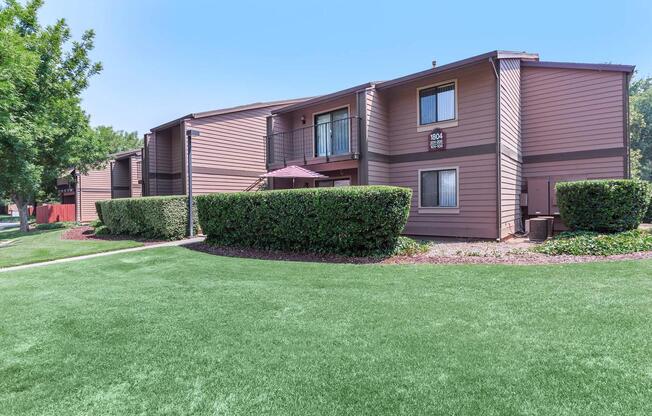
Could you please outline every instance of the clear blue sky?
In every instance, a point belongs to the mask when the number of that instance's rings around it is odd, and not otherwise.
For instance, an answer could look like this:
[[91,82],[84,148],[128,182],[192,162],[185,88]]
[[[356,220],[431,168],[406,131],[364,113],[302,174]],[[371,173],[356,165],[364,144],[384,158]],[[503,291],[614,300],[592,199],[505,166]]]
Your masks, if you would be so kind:
[[516,1],[512,2],[488,1],[474,3],[459,1],[331,1],[313,5],[310,1],[295,1],[93,0],[46,0],[41,21],[49,24],[59,17],[66,18],[77,39],[86,28],[96,29],[97,37],[94,58],[103,62],[104,72],[93,79],[84,96],[84,104],[93,125],[104,124],[142,134],[157,125],[188,113],[255,102],[316,95],[335,91],[368,81],[389,79],[428,68],[434,58],[441,64],[496,49],[538,52],[542,60],[636,64],[640,75],[652,75],[652,1]]

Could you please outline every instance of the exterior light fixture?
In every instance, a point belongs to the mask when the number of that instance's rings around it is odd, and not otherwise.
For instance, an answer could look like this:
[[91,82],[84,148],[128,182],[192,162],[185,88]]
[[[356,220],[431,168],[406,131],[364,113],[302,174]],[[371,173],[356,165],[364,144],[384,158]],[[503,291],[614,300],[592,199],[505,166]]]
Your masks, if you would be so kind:
[[193,216],[193,205],[192,182],[192,137],[200,137],[200,132],[196,130],[191,130],[186,130],[187,144],[187,163],[188,167],[187,171],[188,179],[188,226],[189,228],[188,233],[189,237],[194,237]]

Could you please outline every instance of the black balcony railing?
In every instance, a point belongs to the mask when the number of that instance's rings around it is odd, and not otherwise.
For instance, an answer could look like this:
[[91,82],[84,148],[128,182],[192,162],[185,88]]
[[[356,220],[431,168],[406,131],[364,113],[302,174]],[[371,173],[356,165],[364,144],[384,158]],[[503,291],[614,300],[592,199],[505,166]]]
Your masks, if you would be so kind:
[[350,117],[304,127],[294,130],[275,133],[266,137],[267,145],[267,164],[307,163],[310,159],[324,158],[328,161],[335,156],[351,156],[351,158],[357,158],[359,154],[359,147],[361,132],[361,122],[359,117]]

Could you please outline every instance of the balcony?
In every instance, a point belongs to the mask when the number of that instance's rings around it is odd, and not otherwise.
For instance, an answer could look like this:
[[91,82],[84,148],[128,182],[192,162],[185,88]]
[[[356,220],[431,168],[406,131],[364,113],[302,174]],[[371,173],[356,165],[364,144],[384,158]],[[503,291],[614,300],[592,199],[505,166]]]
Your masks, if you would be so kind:
[[266,136],[267,146],[267,163],[269,168],[275,168],[290,165],[306,165],[336,161],[358,159],[362,124],[360,117],[347,117],[313,125],[289,131],[279,132]]

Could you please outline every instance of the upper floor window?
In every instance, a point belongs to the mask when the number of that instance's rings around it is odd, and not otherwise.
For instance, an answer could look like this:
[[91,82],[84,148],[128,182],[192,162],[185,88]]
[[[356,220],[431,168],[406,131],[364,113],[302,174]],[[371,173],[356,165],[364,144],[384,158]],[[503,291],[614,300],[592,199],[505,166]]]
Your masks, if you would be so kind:
[[456,84],[454,82],[425,88],[419,90],[419,125],[425,125],[445,121],[455,120],[456,116],[456,94],[455,92]]
[[350,122],[348,108],[344,108],[324,113],[314,115],[315,142],[315,157],[345,154],[350,152]]

